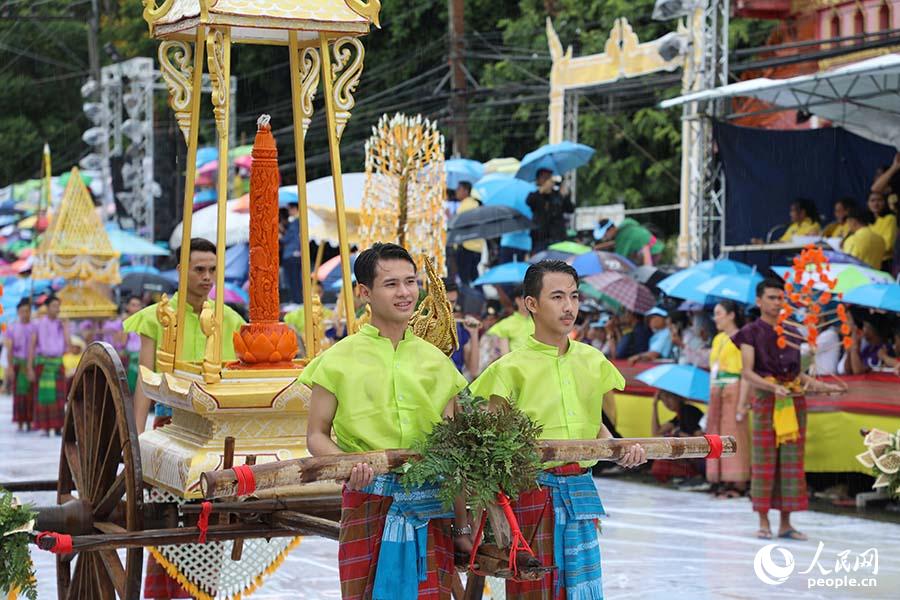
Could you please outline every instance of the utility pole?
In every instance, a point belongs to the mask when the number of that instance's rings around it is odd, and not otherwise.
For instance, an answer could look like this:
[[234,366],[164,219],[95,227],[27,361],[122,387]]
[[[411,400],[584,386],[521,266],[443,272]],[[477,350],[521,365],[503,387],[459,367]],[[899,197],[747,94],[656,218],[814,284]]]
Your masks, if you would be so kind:
[[99,0],[91,0],[91,12],[88,24],[88,43],[89,63],[91,78],[96,82],[98,95],[102,84],[101,75],[99,39],[99,19],[100,15],[99,8]]
[[452,152],[454,156],[466,156],[468,152],[469,133],[468,128],[467,99],[467,82],[464,64],[464,0],[448,0],[449,52],[451,93],[450,102],[450,122],[452,130]]

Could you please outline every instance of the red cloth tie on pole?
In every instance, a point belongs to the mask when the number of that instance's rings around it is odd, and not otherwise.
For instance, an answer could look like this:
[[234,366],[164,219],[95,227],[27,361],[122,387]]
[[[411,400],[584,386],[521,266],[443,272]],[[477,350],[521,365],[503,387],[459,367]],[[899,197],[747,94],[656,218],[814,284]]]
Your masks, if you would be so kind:
[[512,539],[510,549],[509,562],[509,566],[513,571],[514,575],[518,575],[518,571],[516,557],[518,551],[526,551],[534,557],[534,553],[521,531],[519,527],[518,522],[514,514],[508,497],[501,492],[497,494],[498,504],[502,509],[511,529]]
[[201,504],[201,511],[198,520],[197,526],[200,531],[198,538],[198,543],[206,543],[208,527],[209,527],[209,518],[212,511],[212,502],[206,501]]
[[236,495],[240,497],[252,494],[256,488],[255,478],[252,470],[249,465],[240,465],[238,466],[232,467],[237,479]]
[[706,457],[708,459],[713,459],[720,458],[723,452],[723,443],[721,437],[718,435],[709,435],[704,435],[709,444],[709,451]]
[[54,532],[41,532],[36,537],[35,541],[39,548],[41,540],[50,538],[55,539],[55,544],[47,550],[54,554],[70,554],[73,550],[73,541],[72,536]]

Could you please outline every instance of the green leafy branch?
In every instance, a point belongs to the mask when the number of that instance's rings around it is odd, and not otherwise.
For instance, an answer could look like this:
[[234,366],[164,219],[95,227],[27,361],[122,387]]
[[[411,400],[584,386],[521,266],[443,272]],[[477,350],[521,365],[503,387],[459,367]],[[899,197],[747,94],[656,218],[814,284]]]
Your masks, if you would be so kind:
[[514,499],[522,492],[533,488],[541,465],[541,458],[536,445],[541,429],[522,412],[505,402],[489,408],[485,398],[473,397],[466,389],[459,397],[457,414],[438,423],[427,437],[414,448],[423,457],[400,468],[402,485],[409,487],[421,485],[427,482],[440,482],[439,497],[446,506],[450,506],[456,497],[464,495],[473,510],[480,510],[495,502],[496,494],[502,491]]
[[20,505],[10,492],[0,489],[0,592],[6,594],[12,589],[17,589],[19,594],[30,600],[37,600],[36,579],[29,551],[29,537],[34,525],[35,514],[29,507]]

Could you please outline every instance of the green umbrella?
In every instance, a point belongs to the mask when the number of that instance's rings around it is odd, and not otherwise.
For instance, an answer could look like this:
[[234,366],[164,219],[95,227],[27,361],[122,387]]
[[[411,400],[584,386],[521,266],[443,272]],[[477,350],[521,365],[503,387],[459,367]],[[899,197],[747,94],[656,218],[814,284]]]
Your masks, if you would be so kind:
[[[59,185],[64,188],[68,185],[69,180],[71,176],[71,172],[67,172],[59,176],[58,181]],[[83,173],[79,171],[80,176],[82,181],[86,186],[90,186],[92,181],[92,177]]]
[[833,291],[836,293],[845,293],[862,286],[871,284],[877,282],[892,281],[891,275],[885,272],[861,266],[851,266],[842,270],[837,276],[837,283]]
[[592,251],[592,248],[585,245],[570,241],[562,241],[550,245],[547,249],[579,255]]
[[230,159],[233,159],[249,155],[251,154],[253,147],[252,145],[242,145],[229,150],[228,155]]
[[618,312],[622,307],[621,303],[614,299],[599,291],[588,283],[583,281],[579,285],[579,291],[584,294],[601,302],[606,305],[611,309]]

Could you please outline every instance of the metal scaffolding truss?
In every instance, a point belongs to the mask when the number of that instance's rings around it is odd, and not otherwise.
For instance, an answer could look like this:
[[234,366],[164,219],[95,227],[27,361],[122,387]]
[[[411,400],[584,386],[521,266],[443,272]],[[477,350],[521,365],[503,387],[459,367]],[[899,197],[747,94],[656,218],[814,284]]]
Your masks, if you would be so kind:
[[[704,259],[717,257],[724,243],[725,199],[725,181],[724,170],[714,150],[713,135],[713,120],[724,114],[724,104],[722,100],[693,101],[684,106],[682,132],[682,161],[681,192],[682,200],[681,233],[679,239],[678,263],[682,265],[691,264]],[[690,35],[693,47],[686,60],[683,89],[687,92],[700,92],[728,84],[728,50],[729,0],[707,0],[690,23]]]

